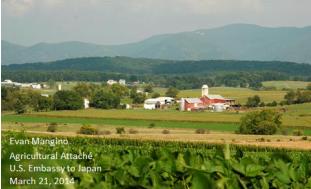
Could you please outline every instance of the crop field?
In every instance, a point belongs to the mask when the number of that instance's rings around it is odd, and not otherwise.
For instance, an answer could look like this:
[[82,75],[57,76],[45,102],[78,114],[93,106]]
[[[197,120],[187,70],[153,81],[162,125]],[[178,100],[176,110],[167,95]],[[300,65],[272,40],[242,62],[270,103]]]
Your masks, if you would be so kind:
[[292,90],[301,89],[305,89],[311,82],[295,81],[267,81],[262,83],[264,87],[274,87],[278,90],[287,89],[294,89]]
[[[213,112],[182,112],[174,110],[145,110],[141,109],[127,110],[109,110],[89,109],[86,110],[70,111],[62,111],[40,112],[34,112],[25,116],[55,117],[62,118],[96,118],[100,119],[135,120],[149,120],[160,121],[167,120],[165,121],[194,122],[223,123],[238,123],[241,117],[241,116],[245,115],[246,111],[232,112],[223,112],[219,113]],[[301,104],[271,108],[272,109],[280,110],[281,108],[287,110],[283,114],[283,125],[289,127],[311,127],[311,103]],[[7,115],[5,115],[2,117],[5,122]],[[14,115],[11,119],[11,121],[14,121]]]
[[124,126],[146,128],[152,124],[156,127],[165,128],[194,128],[192,129],[203,128],[208,129],[216,131],[227,131],[232,132],[237,129],[237,123],[224,123],[202,122],[180,121],[171,121],[151,120],[117,119],[111,119],[89,118],[67,117],[48,117],[36,116],[10,115],[2,116],[2,122],[5,123],[50,123],[54,122],[55,123],[78,124],[82,125],[83,124],[92,124],[101,126],[103,128],[108,125],[109,126]]
[[[2,165],[2,170],[9,170],[9,164],[17,164],[26,166],[30,163],[36,166],[42,164],[54,166],[68,166],[77,168],[81,166],[95,168],[99,171],[91,171],[87,173],[76,171],[70,171],[50,173],[31,173],[26,171],[22,174],[26,177],[45,177],[49,180],[55,177],[63,177],[73,179],[71,183],[65,186],[53,184],[49,185],[33,186],[32,189],[41,188],[130,188],[187,188],[202,189],[208,186],[219,186],[218,188],[305,188],[311,187],[310,151],[298,151],[294,150],[231,145],[181,142],[147,141],[124,139],[81,137],[66,137],[70,145],[44,146],[34,147],[30,145],[24,145],[22,149],[8,143],[9,138],[25,139],[32,137],[50,138],[54,136],[8,132],[3,132],[2,137],[3,142]],[[17,162],[9,160],[10,152],[32,154],[38,151],[43,154],[54,153],[78,153],[82,151],[86,153],[92,153],[94,160],[44,160],[31,162],[24,160]],[[2,188],[11,188],[8,182],[9,178],[20,173],[6,174],[10,171],[3,171]],[[28,186],[20,186],[19,188],[28,188]]]

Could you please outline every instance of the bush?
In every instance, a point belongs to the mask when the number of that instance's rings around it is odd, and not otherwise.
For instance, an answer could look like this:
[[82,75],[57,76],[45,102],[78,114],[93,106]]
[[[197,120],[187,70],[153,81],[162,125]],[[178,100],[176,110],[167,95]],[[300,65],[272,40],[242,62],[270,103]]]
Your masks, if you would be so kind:
[[293,130],[293,132],[292,132],[294,136],[302,136],[304,134],[302,130]]
[[110,135],[111,133],[111,131],[107,130],[103,130],[105,131],[99,131],[99,133],[97,134],[102,135]]
[[96,128],[89,125],[83,125],[80,129],[78,133],[80,134],[91,135],[97,135],[99,133],[97,129]]
[[303,136],[302,139],[303,140],[308,140],[308,137],[307,136]]
[[280,128],[281,124],[281,114],[271,110],[261,110],[263,111],[251,112],[242,117],[240,126],[239,131],[242,134],[251,134],[266,135],[270,135],[275,134],[278,128]]
[[148,127],[148,128],[152,128],[155,127],[155,123],[150,123]]
[[116,133],[119,134],[124,134],[125,132],[125,131],[124,127],[120,127],[116,128]]
[[211,132],[209,130],[200,128],[201,129],[196,129],[195,132],[197,134],[207,134]]
[[162,134],[170,134],[170,131],[165,129],[165,130],[162,131]]
[[282,129],[281,132],[282,135],[288,135],[289,133],[288,129]]
[[48,132],[56,132],[57,130],[57,123],[50,123],[47,129]]
[[129,134],[137,134],[138,132],[138,130],[133,129],[129,129]]

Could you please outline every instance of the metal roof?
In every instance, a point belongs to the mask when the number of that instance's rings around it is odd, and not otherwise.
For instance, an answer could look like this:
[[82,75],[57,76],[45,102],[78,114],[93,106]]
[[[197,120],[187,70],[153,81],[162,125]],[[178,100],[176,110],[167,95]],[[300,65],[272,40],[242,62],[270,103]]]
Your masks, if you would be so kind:
[[225,98],[220,95],[207,95],[207,98],[212,99],[223,99]]
[[202,101],[198,98],[185,98],[183,99],[189,103],[202,103]]

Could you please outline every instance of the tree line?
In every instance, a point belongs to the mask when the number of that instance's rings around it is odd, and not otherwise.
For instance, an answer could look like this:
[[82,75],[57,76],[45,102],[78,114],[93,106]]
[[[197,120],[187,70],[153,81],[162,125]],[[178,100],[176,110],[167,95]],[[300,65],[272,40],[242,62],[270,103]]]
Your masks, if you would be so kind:
[[[70,90],[64,90],[58,91],[54,94],[48,96],[42,95],[37,91],[29,89],[23,89],[16,87],[1,87],[1,92],[2,111],[15,111],[18,115],[30,111],[39,111],[62,110],[76,110],[84,108],[84,99],[88,99],[90,107],[105,109],[122,109],[126,108],[126,104],[121,104],[121,99],[130,98],[133,104],[139,104],[143,103],[147,97],[146,93],[150,93],[150,96],[155,97],[161,96],[159,94],[154,92],[152,85],[145,85],[142,92],[138,91],[136,86],[129,87],[118,84],[108,85],[103,84],[103,85],[84,83],[79,83]],[[176,97],[179,91],[175,88],[169,88],[166,92],[166,96]]]

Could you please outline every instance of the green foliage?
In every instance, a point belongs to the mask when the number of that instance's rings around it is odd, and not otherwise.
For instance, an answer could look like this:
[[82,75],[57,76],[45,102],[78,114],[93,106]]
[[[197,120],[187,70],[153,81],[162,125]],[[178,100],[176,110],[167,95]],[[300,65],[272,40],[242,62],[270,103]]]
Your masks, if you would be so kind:
[[201,129],[196,129],[195,132],[197,134],[207,134],[211,132],[209,130],[200,128]]
[[172,87],[168,88],[168,89],[165,94],[168,98],[169,97],[176,98],[179,92],[179,90],[173,87]]
[[289,90],[291,91],[288,91],[286,95],[285,94],[284,98],[287,103],[287,104],[291,104],[295,103],[296,98],[296,94],[293,90]]
[[311,84],[310,82],[306,88],[307,90],[311,90]]
[[113,84],[111,87],[112,92],[117,96],[121,98],[122,97],[128,96],[129,94],[129,89],[125,86],[118,84]]
[[[76,178],[74,188],[80,189],[85,188],[191,188],[199,189],[212,188],[296,188],[294,189],[311,188],[311,157],[309,151],[302,152],[271,148],[261,148],[255,147],[222,145],[202,143],[150,141],[94,138],[68,137],[70,146],[62,145],[57,148],[48,146],[37,147],[41,153],[47,153],[64,152],[77,153],[82,151],[87,152],[92,152],[93,156],[96,157],[96,161],[82,160],[72,160],[64,162],[66,166],[100,166],[104,171],[96,173],[66,172],[67,176]],[[17,139],[27,139],[24,135],[12,133],[7,133],[2,138],[2,142],[3,151],[2,155],[3,169],[5,170],[9,169],[9,165],[16,163],[8,161],[11,152],[18,153],[24,152],[33,153],[34,147],[30,145],[26,145],[21,148],[17,148],[9,144],[9,138],[13,137]],[[6,179],[11,176],[4,172],[2,176]],[[59,165],[63,162],[55,160],[52,162]],[[24,172],[23,174],[28,176],[33,173]],[[50,172],[48,178],[53,177]],[[49,137],[40,136],[48,139]],[[38,175],[31,175],[35,177]]]
[[124,134],[125,132],[125,131],[124,127],[117,127],[116,129],[116,133],[119,134]]
[[153,88],[152,84],[148,84],[144,86],[144,92],[152,93],[153,92]]
[[26,107],[23,102],[19,99],[18,98],[14,106],[14,111],[18,114],[22,114],[26,112],[27,111]]
[[76,92],[72,91],[58,91],[54,94],[53,98],[54,104],[54,108],[57,110],[77,110],[82,108],[83,106],[83,100],[81,96]]
[[280,128],[281,124],[281,114],[271,110],[263,110],[261,111],[251,112],[242,117],[241,119],[239,132],[242,134],[251,134],[266,135],[270,135],[275,134],[278,128]]
[[256,96],[250,97],[248,99],[246,105],[248,107],[258,107],[261,101],[260,97],[258,95],[254,95]]
[[166,129],[165,129],[161,132],[164,134],[170,134],[170,131]]
[[34,109],[37,111],[48,111],[52,109],[53,107],[53,99],[50,97],[39,96],[38,100],[38,104],[36,108]]
[[153,98],[157,98],[161,96],[160,93],[156,92],[152,93],[151,97]]
[[50,132],[56,132],[57,130],[57,125],[58,127],[57,123],[53,122],[54,123],[50,123],[48,126],[47,131]]
[[297,130],[293,130],[292,133],[294,136],[301,136],[305,133],[301,130],[299,129],[295,129]]
[[144,103],[145,99],[146,99],[146,95],[143,93],[135,93],[132,97],[134,105],[135,104],[139,104]]
[[99,133],[97,129],[96,128],[89,125],[83,125],[78,132],[79,134],[90,135],[97,135]]
[[118,108],[120,105],[120,97],[109,91],[99,90],[101,91],[96,92],[94,96],[92,98],[90,102],[90,104],[91,106],[96,108],[107,109]]

